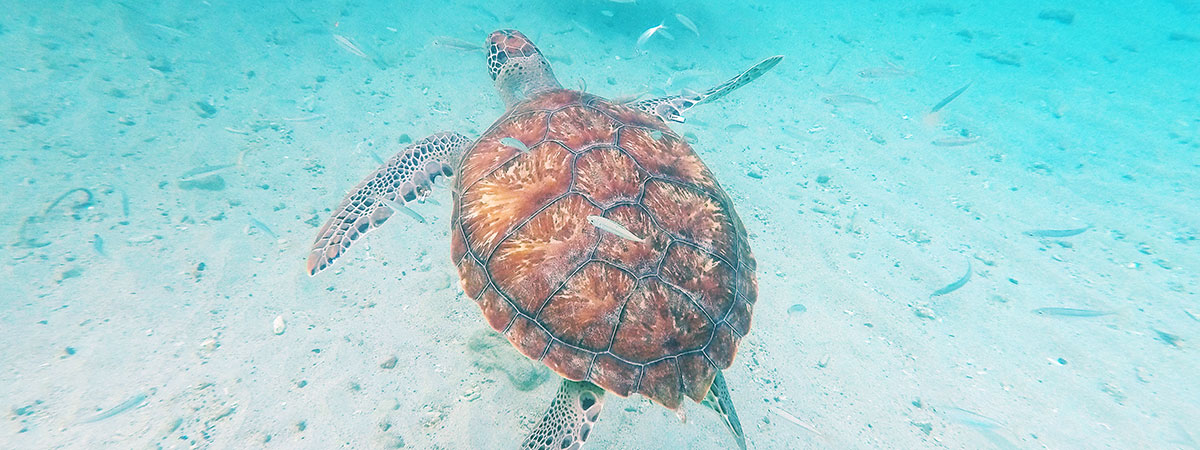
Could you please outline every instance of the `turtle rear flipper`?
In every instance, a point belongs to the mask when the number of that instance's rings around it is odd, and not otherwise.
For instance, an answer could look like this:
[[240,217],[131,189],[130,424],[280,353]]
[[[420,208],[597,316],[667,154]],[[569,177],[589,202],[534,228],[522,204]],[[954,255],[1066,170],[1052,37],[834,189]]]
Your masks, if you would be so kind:
[[589,436],[603,407],[605,390],[589,382],[577,382],[564,379],[553,402],[538,424],[524,441],[521,448],[525,450],[551,450],[568,449],[577,450],[581,448]]
[[683,94],[640,101],[632,105],[636,108],[659,118],[665,122],[669,121],[681,123],[685,121],[683,113],[695,106],[715,101],[736,89],[756,79],[779,63],[784,58],[780,54],[764,60],[724,83],[700,93],[692,92],[687,92]]
[[417,200],[423,201],[429,194],[434,180],[439,176],[451,176],[459,158],[471,141],[463,135],[452,132],[442,132],[430,136],[411,145],[390,159],[351,190],[333,214],[321,228],[310,252],[307,262],[307,270],[310,276],[328,267],[349,248],[356,239],[379,226],[396,211],[403,210],[405,203]]
[[745,440],[745,435],[735,410],[724,379],[722,373],[718,371],[708,392],[704,399],[702,400],[702,404],[712,409],[721,415],[722,420],[734,436],[739,448],[743,450],[747,448]]

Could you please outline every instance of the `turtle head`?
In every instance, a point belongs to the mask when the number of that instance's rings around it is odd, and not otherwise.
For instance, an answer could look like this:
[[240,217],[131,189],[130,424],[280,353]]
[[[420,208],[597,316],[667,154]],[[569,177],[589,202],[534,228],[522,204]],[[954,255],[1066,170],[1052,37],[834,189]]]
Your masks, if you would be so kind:
[[540,51],[525,35],[518,31],[506,29],[495,31],[489,35],[486,44],[488,53],[487,60],[489,72],[506,104],[510,106],[541,92],[561,88],[553,73],[549,63]]

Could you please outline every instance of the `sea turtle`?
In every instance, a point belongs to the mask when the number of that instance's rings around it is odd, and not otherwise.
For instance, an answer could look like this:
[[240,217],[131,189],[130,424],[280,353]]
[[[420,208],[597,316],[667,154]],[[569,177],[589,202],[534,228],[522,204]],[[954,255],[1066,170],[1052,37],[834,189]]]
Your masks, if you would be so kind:
[[686,110],[714,100],[764,74],[783,58],[771,57],[714,89],[622,104],[560,86],[546,58],[525,35],[512,29],[492,32],[486,41],[488,69],[508,110],[476,141],[454,132],[437,133],[408,146],[354,188],[319,231],[306,264],[311,276],[326,268],[358,238],[377,227],[408,202],[426,200],[437,177],[454,175],[451,250],[466,295],[477,302],[490,326],[504,334],[523,355],[545,364],[564,379],[547,412],[527,437],[522,448],[551,449],[579,448],[587,439],[601,409],[606,391],[624,397],[637,392],[678,413],[684,396],[717,411],[743,450],[746,442],[721,371],[731,365],[739,340],[748,332],[757,291],[754,261],[744,228],[729,198],[687,142],[665,125],[668,121],[683,122]]

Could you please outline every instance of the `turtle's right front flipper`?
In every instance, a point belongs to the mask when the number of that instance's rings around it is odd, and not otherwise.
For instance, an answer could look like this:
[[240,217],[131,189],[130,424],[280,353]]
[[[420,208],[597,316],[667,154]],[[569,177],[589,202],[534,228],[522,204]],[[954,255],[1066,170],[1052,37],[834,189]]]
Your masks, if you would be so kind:
[[466,136],[452,132],[442,132],[427,137],[411,145],[387,161],[349,192],[347,196],[320,230],[307,260],[307,269],[310,276],[328,267],[347,250],[353,241],[381,224],[405,203],[426,198],[437,176],[451,176],[458,160],[471,142]]
[[688,110],[696,106],[714,101],[723,97],[729,93],[757,79],[776,65],[782,60],[784,56],[773,56],[762,61],[726,82],[702,92],[687,92],[683,94],[640,101],[632,104],[633,107],[647,113],[657,117],[664,122],[676,122],[681,123],[685,121],[683,114]]

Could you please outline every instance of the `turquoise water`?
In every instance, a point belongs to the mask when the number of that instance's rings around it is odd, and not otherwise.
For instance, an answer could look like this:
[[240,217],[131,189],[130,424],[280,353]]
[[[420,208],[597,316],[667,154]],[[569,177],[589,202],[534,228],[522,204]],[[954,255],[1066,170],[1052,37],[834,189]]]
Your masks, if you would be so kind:
[[[519,28],[541,48],[564,86],[608,97],[656,97],[712,87],[771,55],[786,56],[772,71],[717,102],[697,107],[671,129],[687,137],[732,199],[757,258],[759,291],[752,327],[725,376],[751,448],[1200,448],[1200,296],[1200,182],[1200,3],[1190,0],[1123,2],[695,2],[598,0],[466,3],[324,2],[9,2],[0,21],[0,249],[7,255],[0,266],[0,448],[515,448],[541,416],[558,386],[558,376],[521,356],[487,326],[474,302],[463,295],[448,251],[451,195],[440,181],[431,199],[363,238],[331,269],[309,278],[304,263],[318,228],[353,185],[410,142],[444,129],[478,137],[505,111],[484,63],[483,40],[497,28]],[[710,410],[687,402],[687,421],[642,397],[609,396],[588,448],[735,448],[734,439]],[[661,22],[667,27],[637,47],[638,35]]]

